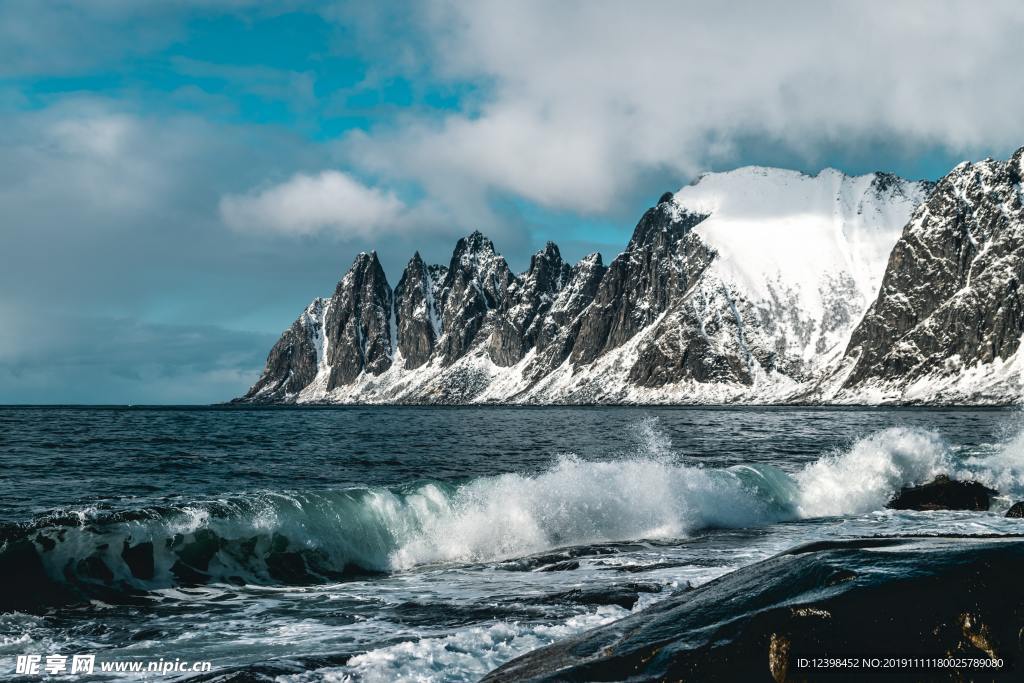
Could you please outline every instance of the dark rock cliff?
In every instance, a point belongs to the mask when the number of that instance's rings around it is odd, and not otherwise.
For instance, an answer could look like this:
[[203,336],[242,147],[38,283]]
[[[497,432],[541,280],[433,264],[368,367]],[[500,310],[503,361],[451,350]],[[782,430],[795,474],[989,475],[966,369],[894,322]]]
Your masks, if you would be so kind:
[[1020,282],[1024,276],[1024,207],[1021,188],[1024,158],[1024,147],[1008,160],[961,164],[939,182],[928,199],[915,212],[891,254],[878,297],[854,331],[846,355],[857,360],[845,384],[849,388],[873,380],[905,382],[930,375],[950,375],[976,364],[1007,358],[1017,351],[1024,328],[1024,300]]
[[396,328],[397,332],[397,347],[405,363],[404,367],[408,369],[419,367],[428,361],[441,334],[441,318],[437,298],[439,287],[435,282],[428,267],[417,252],[407,265],[394,291]]
[[391,320],[392,293],[375,252],[359,254],[350,270],[338,284],[325,314],[326,361],[330,369],[327,390],[352,382],[362,371],[377,375],[390,367],[392,356]]
[[659,204],[646,212],[637,226],[626,250],[613,261],[602,278],[593,302],[582,320],[571,355],[572,361],[580,363],[591,362],[603,353],[624,343],[638,331],[653,322],[668,306],[672,300],[680,298],[697,279],[712,257],[712,253],[698,237],[689,231],[704,219],[706,215],[679,213],[671,201],[671,195],[666,192]]
[[[858,662],[878,657],[971,658],[989,664],[966,679],[1019,681],[1024,651],[1019,631],[1024,614],[1024,585],[1018,578],[1024,566],[1024,541],[962,538],[943,539],[873,538],[808,544],[738,570],[614,622],[559,641],[510,661],[485,676],[482,681],[752,681],[865,680],[849,668],[812,668],[800,661],[819,657],[848,657]],[[964,680],[962,669],[907,668],[890,671],[893,680]]]
[[562,260],[558,247],[549,241],[544,248],[532,256],[529,269],[520,280],[514,283],[510,289],[507,309],[496,323],[489,347],[490,356],[495,363],[502,366],[509,366],[518,363],[530,348],[534,347],[541,332],[546,315],[552,307],[559,293],[572,276],[572,268]]
[[442,362],[450,364],[466,354],[474,343],[478,333],[492,317],[506,306],[510,286],[516,281],[504,258],[497,254],[491,241],[477,231],[457,242],[440,295],[441,328],[443,332],[438,344]]
[[270,351],[264,371],[243,399],[261,402],[281,401],[290,395],[295,395],[315,379],[318,369],[324,307],[328,304],[328,299],[316,298],[281,337]]

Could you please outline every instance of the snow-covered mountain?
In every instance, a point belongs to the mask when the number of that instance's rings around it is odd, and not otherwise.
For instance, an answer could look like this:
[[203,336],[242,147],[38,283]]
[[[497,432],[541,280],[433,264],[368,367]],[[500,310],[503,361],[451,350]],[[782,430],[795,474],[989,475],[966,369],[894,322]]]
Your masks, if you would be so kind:
[[811,396],[818,400],[864,402],[1017,403],[1024,397],[1024,362],[1019,349],[1024,330],[1024,220],[1024,147],[1006,161],[985,160],[977,163],[962,163],[945,176],[914,214],[891,253],[877,297],[852,335],[844,360]]
[[[360,254],[330,299],[316,299],[273,347],[263,374],[241,402],[508,402],[531,403],[676,402],[684,403],[921,400],[943,399],[879,389],[895,344],[921,321],[890,312],[911,281],[927,289],[929,278],[950,275],[939,267],[899,275],[929,241],[943,241],[964,211],[973,211],[975,227],[964,231],[968,245],[949,257],[984,261],[992,243],[1012,243],[1020,224],[1020,184],[1011,177],[1021,153],[1008,163],[990,162],[955,169],[924,204],[934,185],[880,173],[851,177],[829,168],[814,176],[777,169],[752,167],[704,175],[675,194],[667,193],[640,220],[626,249],[606,266],[598,253],[568,265],[552,242],[534,256],[526,273],[514,274],[489,239],[476,232],[458,241],[448,266],[426,265],[416,253],[392,292],[375,254]],[[964,288],[960,281],[933,290],[937,308]],[[992,291],[1003,295],[1013,286],[986,264]],[[1019,326],[999,333],[1004,350],[978,359],[989,364],[1016,343],[1006,341]],[[1019,320],[1020,309],[1005,309],[1003,317]],[[1001,204],[991,198],[996,176]],[[954,346],[947,344],[933,353],[937,357]]]
[[785,344],[784,351],[810,365],[820,365],[845,347],[850,332],[878,291],[886,259],[909,215],[922,200],[930,187],[927,183],[909,183],[887,173],[850,177],[830,168],[812,178],[792,171],[750,167],[727,173],[706,175],[676,194],[675,203],[682,208],[710,216],[694,230],[719,255],[712,266],[715,278],[752,302],[763,324],[778,327]]

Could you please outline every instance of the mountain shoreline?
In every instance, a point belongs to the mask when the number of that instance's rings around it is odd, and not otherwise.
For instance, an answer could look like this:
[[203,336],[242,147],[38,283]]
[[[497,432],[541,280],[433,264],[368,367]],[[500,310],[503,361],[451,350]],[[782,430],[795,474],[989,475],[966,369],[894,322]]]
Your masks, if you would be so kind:
[[765,408],[827,408],[831,409],[854,408],[965,408],[994,409],[1017,408],[1024,404],[1024,399],[1001,402],[996,401],[971,403],[963,402],[919,401],[887,402],[801,402],[797,401],[767,403],[742,401],[707,403],[685,402],[599,402],[581,403],[559,402],[511,402],[505,401],[448,403],[419,401],[361,402],[318,401],[288,402],[276,401],[258,402],[239,397],[222,403],[209,404],[214,407],[237,406],[297,408],[350,407],[406,407],[485,408],[489,407],[516,408],[570,407],[577,408],[627,407],[706,408],[722,407]]
[[1021,206],[1022,148],[1009,160],[960,164],[938,183],[907,181],[882,172],[851,178],[829,168],[814,176],[758,166],[705,175],[675,193],[666,193],[643,215],[624,251],[608,264],[595,253],[570,266],[552,241],[534,255],[528,271],[515,275],[489,239],[477,231],[458,241],[448,266],[428,265],[415,253],[393,290],[374,251],[359,254],[331,297],[315,299],[271,350],[265,371],[240,402],[317,404],[745,405],[1014,405],[1021,401],[1023,367],[1017,353],[1024,326],[1024,301],[1017,291],[1024,271],[1024,210]]

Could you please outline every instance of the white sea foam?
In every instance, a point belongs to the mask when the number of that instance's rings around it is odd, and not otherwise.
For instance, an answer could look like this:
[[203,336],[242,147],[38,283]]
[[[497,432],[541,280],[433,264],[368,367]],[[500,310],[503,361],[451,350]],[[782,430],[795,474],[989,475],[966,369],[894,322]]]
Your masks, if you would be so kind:
[[826,456],[807,466],[795,476],[798,492],[796,513],[803,518],[857,514],[878,510],[903,486],[923,483],[942,473],[949,473],[953,467],[948,447],[935,432],[908,428],[890,428],[872,435],[857,442],[846,452]]
[[649,422],[639,429],[644,436],[638,456],[601,463],[563,455],[549,470],[534,476],[513,474],[475,480],[438,502],[431,515],[390,555],[393,568],[404,568],[427,562],[476,561],[527,554],[561,546],[616,540],[684,537],[704,528],[757,526],[778,521],[861,514],[878,511],[903,487],[923,484],[944,473],[958,479],[980,481],[1010,496],[1024,489],[1024,435],[1017,438],[990,455],[959,458],[937,432],[918,428],[889,428],[856,441],[849,449],[827,454],[791,475],[769,465],[745,465],[722,469],[688,466],[674,457],[667,439]]
[[575,616],[561,623],[551,624],[521,624],[514,622],[501,622],[459,630],[447,636],[409,641],[370,651],[352,658],[345,667],[324,669],[294,676],[279,677],[285,681],[347,681],[358,680],[367,683],[405,681],[475,681],[493,669],[518,655],[586,630],[611,622],[628,614],[627,610],[614,606],[603,606],[592,612]]
[[964,459],[962,470],[993,488],[1018,500],[1024,495],[1024,432],[1021,432],[987,456],[972,456]]
[[[534,474],[512,473],[475,479],[461,485],[429,483],[401,490],[378,488],[312,492],[268,493],[191,505],[130,521],[98,521],[92,512],[89,524],[51,533],[44,527],[32,534],[45,533],[56,546],[39,552],[50,576],[59,582],[85,558],[100,558],[120,582],[144,589],[178,584],[174,567],[183,562],[215,580],[241,577],[256,583],[326,579],[352,567],[381,571],[405,570],[426,564],[486,562],[527,555],[561,547],[616,541],[683,538],[709,528],[741,528],[792,520],[878,512],[901,487],[924,483],[941,474],[981,481],[1011,497],[1024,492],[1024,435],[986,456],[959,457],[935,432],[914,428],[891,428],[863,438],[844,451],[826,454],[792,474],[770,465],[753,464],[722,468],[696,466],[673,453],[670,440],[650,421],[639,424],[635,453],[602,462],[571,455],[558,456],[547,470]],[[135,577],[122,554],[124,548],[152,542],[154,577]],[[86,581],[94,580],[93,564],[85,563]],[[193,557],[208,557],[199,565]],[[281,572],[309,572],[298,576]]]
[[[536,476],[513,474],[478,479],[458,489],[450,498],[437,501],[436,514],[418,516],[419,525],[402,524],[405,529],[413,529],[391,556],[392,566],[402,568],[425,563],[452,561],[480,561],[533,553],[556,547],[614,540],[685,537],[697,529],[713,526],[745,526],[758,523],[770,516],[770,502],[748,494],[744,480],[737,472],[684,466],[658,458],[640,457],[604,462],[587,461],[573,456],[560,456],[552,468]],[[410,496],[405,505],[412,508],[427,507],[415,505],[419,494]]]

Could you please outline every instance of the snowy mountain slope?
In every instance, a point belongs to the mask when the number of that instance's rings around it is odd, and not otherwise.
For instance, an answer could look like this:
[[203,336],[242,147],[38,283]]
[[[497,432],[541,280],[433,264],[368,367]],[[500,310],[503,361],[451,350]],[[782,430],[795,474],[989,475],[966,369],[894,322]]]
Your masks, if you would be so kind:
[[829,361],[844,349],[855,324],[877,294],[887,257],[912,211],[927,195],[931,184],[908,182],[885,173],[851,177],[829,168],[814,177],[791,171],[749,167],[725,173],[707,175],[675,195],[675,204],[686,210],[710,214],[694,231],[719,254],[712,268],[714,277],[751,303],[762,326],[779,340],[779,352],[794,356],[813,368]]
[[[853,330],[877,290],[888,253],[912,211],[931,189],[931,184],[906,181],[883,173],[851,178],[831,169],[814,176],[775,169],[749,167],[726,173],[705,175],[658,206],[672,224],[686,224],[701,216],[681,242],[689,241],[711,255],[691,284],[675,292],[670,306],[656,308],[661,317],[638,332],[623,349],[605,349],[590,366],[579,363],[557,368],[518,398],[534,402],[592,401],[716,403],[726,401],[776,402],[789,400],[841,356]],[[614,319],[616,312],[596,307],[590,311]]]
[[[552,243],[534,255],[528,272],[514,275],[488,238],[476,232],[460,240],[447,267],[425,265],[417,255],[410,262],[393,293],[373,266],[376,255],[360,255],[332,298],[317,305],[328,313],[337,305],[348,312],[343,330],[329,314],[301,317],[273,348],[263,375],[242,402],[432,403],[505,402],[528,403],[673,403],[875,401],[879,394],[845,385],[858,362],[851,339],[882,284],[890,252],[915,208],[929,195],[933,185],[879,173],[851,178],[829,168],[814,176],[776,169],[749,167],[725,173],[706,174],[675,194],[668,193],[641,218],[627,247],[607,267],[596,253],[570,267]],[[351,291],[359,279],[372,283],[370,294]],[[911,399],[917,400],[929,390],[918,386]],[[335,368],[336,358],[347,358],[345,369]],[[1016,357],[998,357],[1001,369]]]
[[834,401],[999,403],[1018,402],[1024,389],[1024,360],[1020,356],[1021,339],[1024,334],[1024,203],[1024,147],[1006,161],[987,160],[959,165],[938,183],[930,197],[916,210],[890,255],[879,293],[851,338],[844,363],[820,389],[821,398]]

